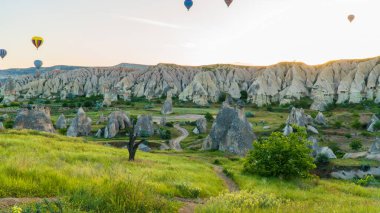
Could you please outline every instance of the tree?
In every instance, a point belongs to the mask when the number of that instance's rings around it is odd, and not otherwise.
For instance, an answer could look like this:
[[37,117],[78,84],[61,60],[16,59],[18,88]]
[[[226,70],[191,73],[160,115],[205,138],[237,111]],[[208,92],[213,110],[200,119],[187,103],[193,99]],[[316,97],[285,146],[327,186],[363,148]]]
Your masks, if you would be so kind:
[[351,149],[357,151],[361,149],[363,145],[361,141],[359,140],[353,140],[350,144]]
[[140,144],[141,144],[147,141],[144,139],[140,140],[142,141],[136,142],[138,135],[139,134],[135,133],[136,120],[135,119],[131,119],[131,123],[132,123],[131,127],[129,129],[129,141],[127,145],[128,150],[129,154],[129,161],[133,161],[135,160],[135,156]]
[[281,132],[275,132],[265,139],[261,139],[257,142],[254,143],[254,149],[249,152],[244,163],[244,171],[249,173],[256,174],[261,176],[290,178],[293,177],[307,177],[310,171],[316,167],[311,156],[310,142],[306,139],[307,135],[305,128],[295,127],[295,132],[286,137]]
[[207,112],[205,116],[206,120],[209,122],[213,121],[214,119],[213,115],[211,113]]

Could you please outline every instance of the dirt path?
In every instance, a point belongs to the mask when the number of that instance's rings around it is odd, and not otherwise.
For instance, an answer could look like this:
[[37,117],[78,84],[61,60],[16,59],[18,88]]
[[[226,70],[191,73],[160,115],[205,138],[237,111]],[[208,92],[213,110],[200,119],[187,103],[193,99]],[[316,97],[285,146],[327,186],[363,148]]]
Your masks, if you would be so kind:
[[229,177],[223,172],[223,168],[220,166],[215,166],[214,164],[214,170],[218,176],[220,178],[224,181],[227,186],[229,190],[229,192],[234,192],[239,191],[239,188],[237,184]]
[[56,198],[0,198],[0,209],[7,209],[12,207],[16,205],[21,205],[25,204],[38,203],[44,202],[44,200],[46,200],[50,202],[53,202],[59,200]]
[[178,150],[176,151],[181,151],[182,149],[180,144],[182,140],[183,140],[187,137],[189,136],[189,132],[185,129],[181,127],[180,126],[179,124],[175,124],[174,127],[175,128],[181,132],[181,136],[177,138],[170,140],[169,144],[171,149]]
[[[225,183],[228,188],[229,192],[235,192],[239,191],[239,188],[236,183],[223,172],[223,168],[220,166],[213,165],[213,168],[218,177],[222,179]],[[205,201],[200,199],[196,200],[186,199],[182,199],[178,198],[177,200],[184,203],[184,205],[179,211],[179,213],[194,213],[197,206],[205,203]]]
[[[194,121],[204,117],[204,115],[190,114],[187,114],[183,115],[177,115],[169,116],[165,116],[167,120],[167,121],[171,121],[186,120]],[[159,123],[161,119],[164,116],[153,116],[153,121]]]

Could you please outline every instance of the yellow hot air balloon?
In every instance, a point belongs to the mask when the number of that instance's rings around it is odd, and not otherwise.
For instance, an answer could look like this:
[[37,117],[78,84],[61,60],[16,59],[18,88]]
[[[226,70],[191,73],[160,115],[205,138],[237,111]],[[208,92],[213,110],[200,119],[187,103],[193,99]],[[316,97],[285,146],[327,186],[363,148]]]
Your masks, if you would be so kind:
[[32,41],[33,45],[37,48],[37,51],[39,47],[43,44],[44,40],[43,38],[38,36],[34,36],[32,39]]
[[355,17],[355,15],[352,15],[352,14],[348,16],[348,20],[352,23],[354,21]]

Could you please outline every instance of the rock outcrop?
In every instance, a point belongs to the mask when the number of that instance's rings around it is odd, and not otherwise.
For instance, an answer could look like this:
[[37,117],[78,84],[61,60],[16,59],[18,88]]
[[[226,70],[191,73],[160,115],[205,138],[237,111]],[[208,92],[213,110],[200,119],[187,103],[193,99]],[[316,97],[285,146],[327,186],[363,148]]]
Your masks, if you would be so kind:
[[144,137],[148,137],[154,135],[154,129],[152,120],[152,116],[148,115],[140,115],[136,123],[135,130],[134,134],[140,136]]
[[328,147],[323,147],[319,149],[317,154],[320,155],[324,155],[330,159],[335,159],[337,158],[333,151]]
[[310,123],[310,117],[306,114],[302,108],[298,109],[293,107],[289,115],[286,123],[291,125],[294,124],[298,126],[305,127]]
[[161,97],[169,92],[174,96],[178,96],[181,101],[191,101],[200,105],[207,105],[211,102],[217,102],[220,96],[226,92],[234,98],[240,98],[240,91],[246,91],[248,95],[248,102],[261,106],[273,103],[288,104],[296,100],[307,97],[313,100],[311,109],[322,111],[331,103],[358,103],[365,99],[380,103],[380,84],[378,80],[380,76],[380,57],[361,60],[341,60],[315,66],[311,66],[301,63],[281,63],[269,66],[256,66],[217,65],[193,67],[168,64],[160,64],[153,66],[142,66],[98,68],[83,68],[67,71],[54,71],[45,73],[38,78],[29,75],[11,78],[0,88],[0,92],[4,97],[3,103],[9,103],[16,100],[25,99],[36,97],[65,99],[69,96],[81,96],[104,95],[104,102],[107,106],[113,101],[120,99],[128,100],[132,97]]
[[55,125],[57,129],[66,129],[67,127],[66,123],[66,119],[64,115],[65,114],[61,114],[56,122],[56,125]]
[[82,108],[79,108],[76,116],[71,122],[71,124],[67,132],[67,136],[72,137],[87,136],[90,134],[91,130],[92,121],[91,118],[88,117]]
[[314,120],[315,122],[316,123],[320,125],[326,126],[327,124],[326,120],[322,112],[319,112]]
[[4,130],[5,128],[2,122],[0,122],[0,130]]
[[15,122],[13,128],[16,129],[28,129],[47,132],[54,133],[55,133],[55,131],[50,115],[50,108],[46,107],[34,106],[28,106],[28,108],[24,108],[19,110],[15,119]]
[[253,141],[256,137],[253,132],[252,125],[250,124],[245,116],[244,110],[240,108],[231,106],[227,103],[225,103],[220,110],[212,126],[211,131],[209,135],[206,139],[203,145],[203,149],[208,150],[218,150],[231,153],[240,155],[244,155],[253,148]]
[[371,119],[369,124],[368,125],[367,131],[371,132],[375,132],[376,130],[375,126],[376,124],[379,120],[379,118],[375,115],[373,115]]
[[124,129],[129,126],[131,126],[131,123],[129,117],[125,114],[127,113],[120,111],[119,111],[111,113],[108,117],[108,123],[105,129],[104,133],[104,137],[107,138],[112,138],[116,136],[119,132],[119,131]]
[[203,134],[207,132],[207,120],[205,118],[201,118],[197,120],[196,121],[196,127],[199,133],[199,134]]
[[167,96],[167,98],[162,106],[161,110],[161,114],[165,115],[172,114],[173,112],[173,103],[171,94],[169,93]]
[[286,125],[283,130],[283,135],[286,136],[291,135],[289,134],[293,133],[293,129],[291,125],[287,124]]

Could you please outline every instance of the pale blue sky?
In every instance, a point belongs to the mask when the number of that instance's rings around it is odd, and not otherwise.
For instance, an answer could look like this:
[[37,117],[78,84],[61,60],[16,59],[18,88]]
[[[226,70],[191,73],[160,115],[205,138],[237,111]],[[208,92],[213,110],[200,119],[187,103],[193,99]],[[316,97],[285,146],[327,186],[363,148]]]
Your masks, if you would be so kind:
[[[220,63],[236,63],[260,65],[272,64],[281,61],[303,61],[310,64],[316,64],[331,60],[345,58],[362,58],[380,55],[380,30],[378,26],[380,19],[380,0],[236,0],[228,9],[223,0],[194,0],[194,6],[188,13],[183,5],[183,0],[32,0],[1,0],[0,11],[0,47],[8,50],[8,57],[0,62],[0,69],[14,67],[31,67],[36,58],[42,59],[46,66],[62,64],[69,65],[98,66],[109,66],[123,62],[149,64],[156,64],[161,62],[194,65]],[[34,34],[46,38],[45,43],[37,54],[30,41]],[[347,16],[352,13],[358,17],[351,25],[347,20]]]

